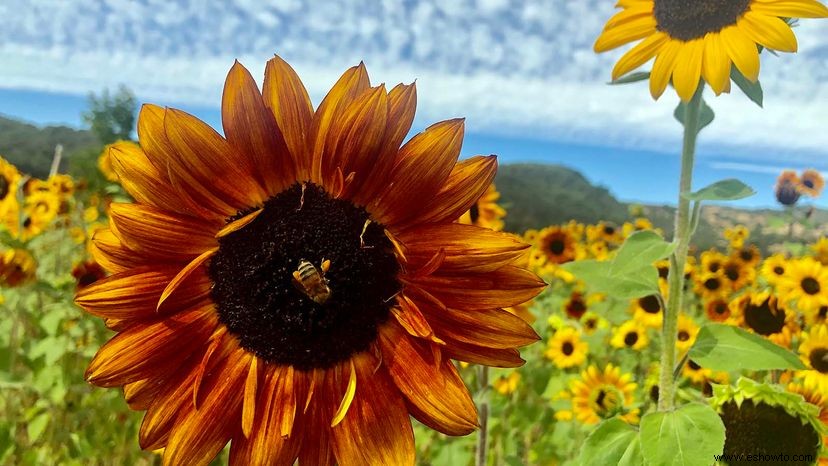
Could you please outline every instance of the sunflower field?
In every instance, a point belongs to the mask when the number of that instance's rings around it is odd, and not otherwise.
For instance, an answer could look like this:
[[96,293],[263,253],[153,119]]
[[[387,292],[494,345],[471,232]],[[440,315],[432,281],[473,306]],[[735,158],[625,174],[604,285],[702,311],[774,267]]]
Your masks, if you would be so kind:
[[[818,170],[782,170],[773,189],[779,205],[773,220],[788,230],[782,242],[758,245],[752,229],[738,223],[718,231],[717,247],[702,250],[693,240],[705,204],[743,199],[756,192],[737,178],[694,187],[693,174],[697,140],[716,117],[709,100],[728,92],[763,105],[758,63],[763,53],[796,52],[795,19],[828,17],[828,8],[816,0],[673,1],[621,0],[593,47],[599,53],[636,42],[611,71],[613,85],[647,84],[654,100],[668,94],[680,101],[672,116],[683,129],[674,229],[662,232],[641,209],[630,208],[626,221],[570,222],[522,231],[505,231],[510,206],[496,189],[497,156],[460,157],[465,120],[443,120],[411,135],[417,101],[417,84],[372,85],[363,62],[346,70],[316,106],[292,65],[277,55],[266,63],[262,87],[238,60],[230,68],[222,94],[220,131],[182,110],[145,103],[126,131],[94,154],[97,163],[72,176],[61,171],[59,148],[47,176],[38,178],[0,157],[0,465],[450,465],[469,466],[572,465],[685,466],[828,463],[828,238],[812,219],[826,183]],[[653,59],[651,71],[635,71]]]

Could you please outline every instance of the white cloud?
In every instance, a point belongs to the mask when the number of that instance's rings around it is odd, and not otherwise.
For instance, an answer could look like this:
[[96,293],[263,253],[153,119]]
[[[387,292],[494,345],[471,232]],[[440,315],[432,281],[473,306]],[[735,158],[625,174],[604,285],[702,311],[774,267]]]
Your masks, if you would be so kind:
[[[470,131],[495,133],[674,151],[681,132],[671,115],[677,98],[669,93],[653,104],[644,84],[616,87],[605,86],[612,64],[623,51],[597,56],[590,49],[605,20],[613,13],[611,0],[566,1],[473,0],[406,2],[400,0],[328,2],[322,7],[308,1],[281,1],[268,5],[253,1],[217,2],[145,0],[141,2],[111,0],[96,8],[58,0],[38,0],[19,7],[0,3],[0,16],[8,18],[0,32],[0,87],[83,93],[124,82],[136,91],[141,99],[162,104],[189,104],[218,106],[224,75],[236,57],[260,77],[266,60],[277,52],[296,67],[317,102],[342,70],[364,58],[375,81],[393,83],[417,79],[421,123],[465,114]],[[739,94],[709,99],[717,114],[716,122],[702,133],[702,150],[731,156],[807,162],[811,157],[828,155],[828,22],[807,19],[797,28],[801,52],[796,56],[763,56],[762,78],[766,93],[765,109],[761,111]]]

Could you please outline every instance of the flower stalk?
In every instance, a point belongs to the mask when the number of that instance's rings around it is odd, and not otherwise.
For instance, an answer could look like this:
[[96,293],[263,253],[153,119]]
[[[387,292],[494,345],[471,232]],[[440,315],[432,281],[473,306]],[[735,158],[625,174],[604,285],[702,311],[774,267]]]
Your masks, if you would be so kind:
[[683,302],[684,280],[684,269],[693,228],[690,201],[684,195],[691,191],[696,142],[700,127],[700,114],[704,84],[700,83],[694,95],[685,107],[684,122],[684,130],[678,205],[676,212],[674,238],[675,249],[670,258],[670,265],[668,277],[669,293],[663,321],[658,410],[669,411],[674,405],[676,383],[673,374],[676,363],[676,350],[678,319]]
[[479,429],[476,456],[476,466],[486,466],[487,462],[488,421],[489,405],[489,366],[479,366],[479,385],[480,401],[478,405],[480,429]]

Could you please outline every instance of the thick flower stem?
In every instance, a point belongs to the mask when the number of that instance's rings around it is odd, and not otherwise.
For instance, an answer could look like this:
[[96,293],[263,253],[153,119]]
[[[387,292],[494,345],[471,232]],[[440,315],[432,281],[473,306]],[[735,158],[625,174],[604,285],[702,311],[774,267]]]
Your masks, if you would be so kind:
[[476,466],[486,466],[487,462],[487,453],[489,401],[489,383],[488,379],[489,371],[489,366],[480,366],[479,371],[479,377],[480,401],[478,406],[480,427],[478,435],[477,449]]
[[693,97],[685,106],[684,123],[684,132],[678,204],[675,220],[674,242],[676,247],[670,259],[670,267],[668,276],[669,294],[663,320],[660,376],[659,381],[659,396],[658,407],[659,411],[667,411],[673,409],[675,393],[675,380],[672,375],[676,364],[676,348],[678,317],[682,306],[684,286],[684,271],[692,228],[690,214],[690,201],[681,194],[691,192],[692,178],[696,141],[699,129],[703,84],[700,84]]

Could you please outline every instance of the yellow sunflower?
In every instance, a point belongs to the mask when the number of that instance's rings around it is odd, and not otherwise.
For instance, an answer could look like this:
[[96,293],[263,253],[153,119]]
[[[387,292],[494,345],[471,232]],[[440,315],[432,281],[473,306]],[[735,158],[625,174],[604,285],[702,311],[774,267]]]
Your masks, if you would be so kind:
[[519,385],[521,378],[520,373],[516,371],[512,371],[506,376],[501,376],[494,380],[492,384],[495,391],[502,395],[506,396],[510,395],[516,391]]
[[783,254],[775,254],[763,260],[761,268],[761,276],[770,284],[776,286],[782,281],[786,274],[786,270],[788,269],[788,260]]
[[777,297],[766,291],[758,293],[748,293],[735,300],[730,305],[734,307],[734,312],[740,316],[742,326],[750,331],[763,336],[783,347],[790,347],[793,334],[796,329],[796,317],[794,313],[787,310]]
[[594,365],[590,365],[586,370],[582,371],[580,379],[571,380],[570,387],[573,412],[576,419],[584,424],[591,425],[599,423],[602,419],[606,419],[617,415],[625,421],[632,424],[638,422],[640,409],[634,406],[634,395],[637,385],[632,380],[632,375],[628,373],[622,374],[620,368],[610,363],[605,366],[603,372]]
[[589,311],[582,317],[581,322],[582,327],[585,334],[590,335],[594,334],[597,330],[606,328],[609,326],[609,322],[596,313]]
[[812,384],[818,388],[822,393],[828,393],[828,326],[823,324],[811,328],[810,331],[802,333],[802,341],[798,349],[802,362],[807,366],[808,370],[800,371],[799,374],[803,379],[806,384]]
[[811,244],[811,249],[813,253],[814,258],[818,261],[824,265],[828,265],[828,237],[823,236],[812,245]]
[[828,305],[828,267],[809,257],[791,262],[787,275],[779,284],[779,288],[786,301],[796,300],[797,308],[804,312],[812,309],[816,309],[823,305]]
[[22,207],[23,211],[22,220],[19,225],[13,225],[11,229],[15,234],[19,234],[24,240],[38,235],[48,228],[51,223],[56,219],[61,210],[61,198],[57,193],[50,191],[36,190],[26,196]]
[[814,198],[819,197],[825,185],[825,181],[822,175],[819,171],[812,169],[808,169],[803,171],[799,181],[799,190],[801,193]]
[[712,273],[708,272],[696,276],[693,281],[696,294],[697,294],[706,300],[709,300],[726,296],[730,290],[726,283],[725,279],[721,273]]
[[723,264],[728,258],[726,255],[716,250],[711,249],[702,253],[700,258],[701,260],[701,273],[719,273]]
[[23,249],[10,249],[0,253],[0,286],[9,287],[16,287],[28,284],[34,280],[36,275],[37,264],[34,258],[29,252]]
[[647,328],[643,326],[638,322],[634,320],[630,320],[617,327],[614,331],[610,343],[614,348],[629,348],[638,351],[646,347],[649,343],[649,338],[647,334]]
[[726,282],[726,286],[733,291],[737,291],[751,284],[755,279],[756,272],[754,267],[741,261],[740,259],[730,258],[722,264],[721,273]]
[[586,233],[587,239],[591,242],[602,241],[608,244],[620,244],[624,239],[623,229],[616,227],[613,223],[603,221],[593,225],[586,226]]
[[702,367],[690,358],[682,369],[682,374],[692,382],[696,384],[702,384],[713,374],[712,370]]
[[16,167],[8,162],[0,155],[0,219],[5,217],[10,208],[14,208],[17,204],[17,189],[21,176]]
[[539,248],[544,254],[546,261],[553,264],[561,264],[572,261],[578,258],[578,242],[566,227],[553,226],[542,229],[537,238]]
[[687,352],[694,343],[700,327],[688,316],[684,314],[680,314],[678,319],[677,338],[676,346],[680,353]]
[[760,250],[753,244],[746,245],[743,245],[737,248],[734,248],[731,258],[739,261],[748,266],[752,267],[758,264],[762,259]]
[[497,202],[500,197],[500,193],[496,189],[492,182],[480,199],[471,206],[471,208],[460,217],[459,223],[479,226],[498,231],[502,230],[504,225],[503,218],[507,213]]
[[91,360],[85,379],[101,387],[124,387],[125,398],[133,409],[146,410],[138,441],[147,450],[163,449],[164,465],[206,465],[230,442],[230,465],[312,465],[415,464],[415,448],[410,416],[448,435],[466,435],[477,427],[476,407],[451,359],[512,368],[523,364],[517,348],[538,340],[531,327],[502,308],[529,301],[545,286],[534,274],[512,264],[525,247],[511,236],[475,226],[453,223],[488,189],[496,170],[496,157],[476,157],[457,163],[463,136],[463,119],[435,123],[400,147],[411,126],[416,102],[414,85],[371,86],[363,64],[348,69],[315,110],[293,68],[277,57],[268,62],[261,92],[249,72],[238,62],[229,70],[222,101],[223,136],[188,113],[145,104],[138,118],[139,149],[130,143],[110,149],[115,172],[135,203],[111,205],[111,228],[95,233],[95,260],[114,274],[80,291],[75,301],[118,332]]
[[731,228],[726,228],[724,231],[724,237],[728,240],[729,244],[732,249],[739,249],[743,247],[744,242],[748,239],[750,235],[750,231],[743,225],[737,225]]
[[624,10],[610,19],[594,45],[595,52],[604,52],[634,41],[644,39],[618,60],[612,72],[613,81],[655,58],[650,77],[650,93],[657,100],[671,81],[681,99],[686,102],[693,96],[701,79],[707,82],[717,95],[730,90],[731,64],[752,83],[758,81],[760,66],[758,45],[779,52],[797,52],[797,40],[790,26],[783,18],[819,18],[828,16],[828,9],[816,0],[678,0],[620,0],[616,5]]
[[661,301],[657,295],[649,295],[633,300],[631,303],[633,314],[633,319],[647,327],[657,328],[661,327],[663,318],[663,311]]
[[557,330],[549,341],[544,355],[558,367],[563,369],[582,365],[585,362],[589,347],[587,342],[582,341],[578,330],[571,327],[567,327]]

